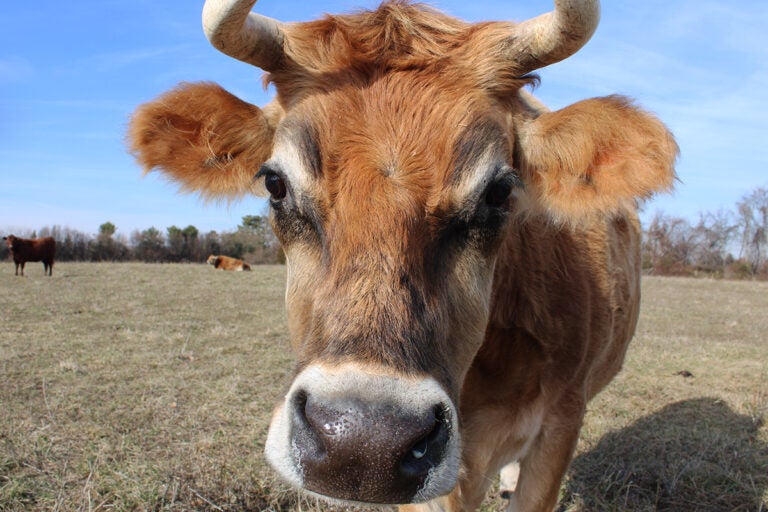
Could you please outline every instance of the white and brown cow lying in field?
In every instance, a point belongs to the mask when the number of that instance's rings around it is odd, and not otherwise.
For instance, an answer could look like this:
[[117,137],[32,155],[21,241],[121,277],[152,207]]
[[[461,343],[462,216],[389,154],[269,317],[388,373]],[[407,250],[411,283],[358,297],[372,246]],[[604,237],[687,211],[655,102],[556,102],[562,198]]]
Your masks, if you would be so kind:
[[289,25],[250,12],[254,0],[207,0],[203,20],[208,37],[221,51],[267,71],[278,98],[261,110],[208,83],[184,84],[136,110],[130,129],[132,149],[145,169],[161,169],[186,189],[210,197],[236,197],[254,190],[253,177],[269,193],[272,226],[286,253],[288,326],[297,361],[294,381],[275,411],[266,445],[266,457],[285,480],[315,494],[353,502],[404,504],[401,510],[475,510],[500,469],[519,462],[519,477],[508,508],[514,511],[550,511],[556,504],[559,486],[574,451],[587,402],[618,373],[638,318],[640,291],[640,234],[635,201],[672,186],[677,145],[663,124],[622,96],[588,99],[558,111],[549,111],[522,89],[536,81],[533,71],[572,55],[591,37],[599,18],[596,0],[557,0],[554,12],[517,24],[506,22],[470,24],[400,0],[384,2],[377,10]]
[[222,255],[210,255],[207,260],[207,264],[212,266],[217,270],[240,271],[250,271],[251,269],[250,265],[242,260]]

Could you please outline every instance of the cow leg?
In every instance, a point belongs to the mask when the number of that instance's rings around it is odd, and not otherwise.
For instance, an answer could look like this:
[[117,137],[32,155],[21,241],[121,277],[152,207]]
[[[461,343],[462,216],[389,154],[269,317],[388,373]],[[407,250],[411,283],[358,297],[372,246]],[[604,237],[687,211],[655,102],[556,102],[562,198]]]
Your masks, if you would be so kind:
[[[577,416],[568,415],[554,418],[546,418],[541,431],[528,452],[520,462],[519,478],[514,492],[510,493],[507,512],[551,512],[556,506],[561,483],[575,450],[584,410]],[[573,405],[569,403],[569,408],[573,413]]]
[[25,262],[21,262],[20,264],[21,270],[21,276],[24,276],[24,272]]
[[489,490],[497,475],[500,467],[504,463],[500,460],[500,456],[505,455],[503,451],[488,456],[484,461],[477,458],[473,461],[468,461],[466,474],[460,479],[459,488],[452,493],[452,500],[455,505],[451,510],[466,512],[477,510],[480,506],[487,495]]

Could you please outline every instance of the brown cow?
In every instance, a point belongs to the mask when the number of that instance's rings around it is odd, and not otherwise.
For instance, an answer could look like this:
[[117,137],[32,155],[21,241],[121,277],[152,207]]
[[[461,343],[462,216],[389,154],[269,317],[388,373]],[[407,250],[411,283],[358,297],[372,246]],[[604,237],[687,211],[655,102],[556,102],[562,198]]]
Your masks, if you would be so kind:
[[250,265],[242,260],[222,255],[210,255],[207,260],[207,264],[211,265],[217,270],[240,271],[251,271]]
[[6,242],[14,261],[15,265],[16,275],[19,275],[19,268],[23,277],[25,264],[29,261],[36,262],[42,261],[44,266],[44,274],[52,277],[52,271],[56,249],[56,241],[51,237],[47,237],[31,239],[25,239],[17,237],[13,235],[9,235],[3,238]]
[[129,127],[132,149],[145,169],[162,169],[185,189],[210,197],[237,197],[252,190],[253,169],[270,196],[272,226],[286,252],[288,328],[298,362],[292,385],[275,411],[266,443],[266,457],[287,482],[316,494],[354,502],[405,504],[401,510],[474,510],[501,468],[517,482],[508,510],[547,511],[555,507],[560,483],[574,451],[587,402],[618,373],[638,318],[640,290],[640,233],[635,201],[673,186],[677,145],[663,124],[622,96],[585,100],[558,111],[549,111],[522,89],[537,80],[532,71],[568,57],[584,45],[596,28],[600,8],[595,0],[556,0],[556,11],[522,23],[496,22],[470,24],[401,0],[387,1],[374,11],[287,25],[250,12],[254,0],[207,0],[203,25],[213,44],[226,53],[265,70],[278,98],[261,110],[208,83],[182,85],[138,109]]

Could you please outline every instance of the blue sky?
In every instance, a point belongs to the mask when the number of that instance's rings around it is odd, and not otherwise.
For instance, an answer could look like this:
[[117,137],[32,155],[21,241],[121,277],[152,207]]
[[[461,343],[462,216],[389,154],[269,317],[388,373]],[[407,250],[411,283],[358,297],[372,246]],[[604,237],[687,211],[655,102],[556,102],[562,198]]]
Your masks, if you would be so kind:
[[[220,54],[209,45],[202,32],[200,19],[203,2],[186,0],[79,0],[72,2],[34,2],[5,2],[0,26],[0,231],[28,230],[57,224],[96,234],[100,224],[110,220],[124,236],[139,228],[194,225],[204,231],[234,229],[243,215],[264,213],[264,200],[250,198],[233,205],[204,203],[195,196],[181,195],[155,172],[145,178],[124,147],[125,126],[133,109],[182,81],[213,80],[247,101],[264,106],[271,95],[262,90],[259,70]],[[646,205],[645,218],[659,210],[696,221],[699,213],[731,209],[742,196],[760,186],[768,188],[768,13],[763,0],[649,0],[641,2],[603,1],[601,23],[593,39],[576,56],[541,71],[542,83],[535,94],[552,108],[560,108],[584,98],[619,93],[634,97],[642,106],[660,116],[677,136],[682,152],[678,167],[680,181],[674,194],[660,196]],[[468,20],[523,20],[552,9],[549,0],[434,0],[429,3],[449,13]],[[310,20],[325,12],[342,12],[379,5],[377,0],[262,0],[257,5],[258,12],[287,21]]]

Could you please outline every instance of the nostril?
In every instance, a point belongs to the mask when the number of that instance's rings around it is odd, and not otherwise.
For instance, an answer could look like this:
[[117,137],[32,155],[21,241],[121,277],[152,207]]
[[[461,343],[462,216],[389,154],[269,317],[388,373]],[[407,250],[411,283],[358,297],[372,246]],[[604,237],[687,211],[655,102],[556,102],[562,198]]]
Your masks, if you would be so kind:
[[306,391],[300,390],[294,396],[292,400],[293,413],[291,416],[292,440],[292,449],[294,456],[301,460],[320,460],[326,456],[326,450],[317,430],[313,425],[312,421],[309,417],[307,412],[309,397]]
[[428,448],[428,441],[426,437],[420,441],[412,447],[410,455],[415,459],[421,459],[427,454]]
[[400,471],[406,478],[419,478],[424,476],[442,461],[449,437],[449,425],[442,406],[437,406],[434,410],[434,423],[432,429],[424,436],[411,446],[407,453],[403,456],[400,462]]
[[310,428],[309,421],[307,417],[306,410],[308,396],[306,392],[300,389],[292,398],[291,405],[293,414],[291,416],[295,429],[298,425],[301,428]]
[[308,395],[306,391],[302,390],[298,390],[293,397],[292,404],[296,412],[301,416],[305,416],[304,411],[308,399]]

